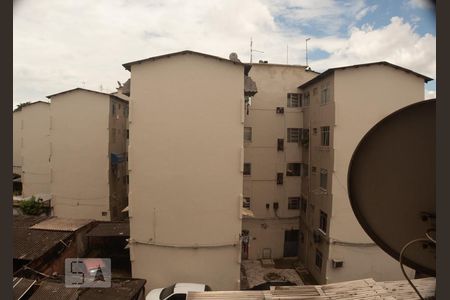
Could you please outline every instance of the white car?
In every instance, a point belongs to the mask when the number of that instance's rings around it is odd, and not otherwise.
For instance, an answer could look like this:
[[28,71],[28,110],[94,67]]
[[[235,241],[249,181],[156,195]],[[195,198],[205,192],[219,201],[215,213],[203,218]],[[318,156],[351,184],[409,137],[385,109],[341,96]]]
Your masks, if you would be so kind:
[[195,283],[177,283],[165,288],[152,289],[146,297],[146,300],[185,300],[188,292],[193,291],[211,291],[211,289],[208,285]]

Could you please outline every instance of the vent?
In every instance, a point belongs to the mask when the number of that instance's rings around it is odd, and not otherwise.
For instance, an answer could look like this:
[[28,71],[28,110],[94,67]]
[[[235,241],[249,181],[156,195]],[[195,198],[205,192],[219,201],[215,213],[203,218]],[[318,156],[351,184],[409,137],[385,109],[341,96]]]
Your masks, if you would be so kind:
[[335,268],[339,268],[343,267],[343,262],[342,260],[332,259],[332,267]]
[[277,107],[276,109],[276,113],[279,114],[284,114],[284,107]]

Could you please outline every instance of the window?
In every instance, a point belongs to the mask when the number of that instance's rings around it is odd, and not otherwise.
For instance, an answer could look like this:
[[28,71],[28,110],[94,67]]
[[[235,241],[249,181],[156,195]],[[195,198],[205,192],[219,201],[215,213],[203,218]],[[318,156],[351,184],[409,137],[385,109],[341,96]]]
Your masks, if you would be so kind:
[[129,139],[129,129],[127,129],[126,132],[126,138]]
[[300,207],[300,197],[289,197],[288,200],[288,209],[299,209]]
[[116,142],[116,130],[117,129],[113,128],[111,130],[111,142],[114,143]]
[[244,142],[251,142],[252,140],[252,127],[244,127]]
[[119,102],[118,106],[118,110],[121,110],[121,104]]
[[301,163],[288,163],[287,165],[286,176],[300,176],[301,172]]
[[326,191],[327,189],[327,179],[328,173],[326,169],[321,169],[320,172],[320,188],[321,188]]
[[321,271],[322,267],[322,254],[317,248],[316,250],[315,264]]
[[116,107],[114,103],[112,105],[112,114],[115,115],[116,109]]
[[316,173],[317,169],[315,166],[312,166],[312,173]]
[[302,94],[294,93],[288,93],[287,96],[287,107],[299,107],[301,106]]
[[129,175],[124,175],[123,178],[123,184],[129,184]]
[[325,232],[327,232],[327,214],[325,213],[321,210],[320,213],[320,218],[319,222],[320,226],[319,224],[320,229],[324,231]]
[[251,175],[251,163],[244,163],[244,169],[243,174],[246,175]]
[[283,173],[277,173],[277,185],[282,185],[283,183]]
[[306,213],[307,207],[307,199],[303,197],[301,199],[301,210]]
[[287,128],[287,142],[290,143],[299,143],[300,139],[300,134],[301,128]]
[[243,207],[249,209],[250,209],[251,206],[250,197],[244,197],[243,200]]
[[277,151],[283,151],[284,149],[284,139],[277,139]]
[[330,127],[328,126],[323,126],[325,127],[320,127],[321,129],[321,145],[324,146],[329,146],[330,138]]
[[321,99],[320,104],[327,104],[325,103],[329,102],[329,90],[328,85],[324,86],[323,85],[321,92]]
[[123,114],[125,118],[128,118],[129,110],[128,106],[125,105],[124,107]]
[[317,128],[313,128],[313,134],[316,135],[317,133]]

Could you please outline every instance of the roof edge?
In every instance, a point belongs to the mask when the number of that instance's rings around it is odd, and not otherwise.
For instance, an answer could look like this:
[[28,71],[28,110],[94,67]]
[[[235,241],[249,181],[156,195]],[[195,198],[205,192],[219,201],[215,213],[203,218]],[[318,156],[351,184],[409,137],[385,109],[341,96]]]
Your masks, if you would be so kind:
[[356,68],[377,65],[384,65],[392,67],[422,78],[424,79],[425,83],[426,83],[435,79],[432,78],[424,75],[411,70],[392,63],[390,63],[386,61],[380,61],[376,62],[351,65],[339,67],[332,68],[328,69],[319,75],[312,79],[298,86],[298,88],[303,88],[318,81],[319,79],[323,78],[337,70],[342,70],[350,68]]
[[63,94],[71,92],[78,90],[90,92],[104,95],[113,96],[114,96],[109,93],[101,92],[93,90],[77,87],[75,88],[60,92],[51,95],[45,96],[50,99],[52,97]]
[[245,64],[241,62],[238,62],[217,56],[212,55],[194,51],[190,50],[182,50],[184,51],[174,52],[157,56],[155,56],[144,59],[134,61],[123,64],[122,65],[126,70],[131,71],[131,66],[135,64],[138,64],[149,61],[154,61],[159,59],[166,58],[178,55],[193,54],[215,59],[225,62],[231,63],[236,65],[240,65],[244,66]]

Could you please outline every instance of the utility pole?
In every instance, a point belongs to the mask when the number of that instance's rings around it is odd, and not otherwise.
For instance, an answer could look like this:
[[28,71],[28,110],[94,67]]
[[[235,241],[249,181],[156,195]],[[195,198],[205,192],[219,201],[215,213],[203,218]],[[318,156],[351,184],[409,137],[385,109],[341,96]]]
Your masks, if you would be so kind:
[[306,46],[306,53],[305,51],[306,59],[306,67],[308,67],[308,51],[307,44],[309,39],[310,41],[310,38],[306,38],[305,42]]

